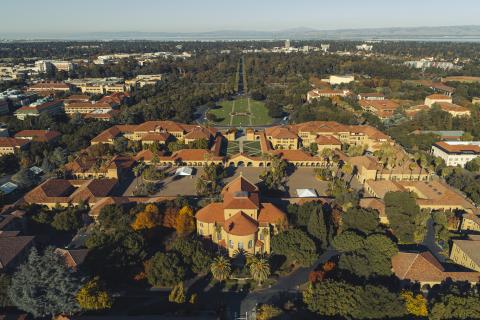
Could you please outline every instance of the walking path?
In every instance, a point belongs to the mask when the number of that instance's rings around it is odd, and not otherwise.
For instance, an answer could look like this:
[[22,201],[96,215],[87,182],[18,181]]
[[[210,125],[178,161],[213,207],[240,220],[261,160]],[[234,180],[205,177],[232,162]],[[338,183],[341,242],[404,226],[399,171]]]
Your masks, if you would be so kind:
[[247,98],[247,103],[248,107],[249,117],[250,126],[252,126],[252,120],[253,114],[251,108],[250,102],[250,98]]
[[239,145],[239,153],[241,153],[241,155],[244,151],[244,147],[243,143],[245,139],[245,137],[242,137],[238,139]]
[[231,127],[233,123],[233,119],[234,115],[233,117],[235,106],[235,100],[233,100],[232,109],[230,115],[230,125]]
[[[312,267],[303,267],[296,270],[284,277],[279,278],[277,282],[269,288],[262,290],[249,293],[241,302],[239,313],[245,315],[246,313],[251,314],[252,310],[254,310],[257,304],[268,302],[283,292],[288,292],[298,294],[300,294],[300,286],[308,281],[308,276],[310,272],[316,269],[319,265],[324,263],[338,253],[334,250],[330,249],[323,253],[313,265]],[[252,317],[248,319],[255,319]]]
[[434,222],[432,217],[430,217],[427,222],[426,224],[427,228],[427,232],[423,241],[421,244],[426,247],[427,247],[430,252],[441,262],[444,263],[446,262],[446,258],[444,254],[442,254],[443,250],[437,243],[435,237],[435,235]]

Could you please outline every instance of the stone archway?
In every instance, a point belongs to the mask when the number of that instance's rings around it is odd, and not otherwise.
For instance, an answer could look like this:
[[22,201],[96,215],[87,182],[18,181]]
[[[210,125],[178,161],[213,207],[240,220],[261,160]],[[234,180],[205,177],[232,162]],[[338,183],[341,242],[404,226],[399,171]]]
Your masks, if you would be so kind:
[[253,163],[252,162],[248,162],[247,165],[247,167],[252,167],[253,165]]
[[237,167],[244,167],[245,165],[244,161],[238,161],[237,163]]

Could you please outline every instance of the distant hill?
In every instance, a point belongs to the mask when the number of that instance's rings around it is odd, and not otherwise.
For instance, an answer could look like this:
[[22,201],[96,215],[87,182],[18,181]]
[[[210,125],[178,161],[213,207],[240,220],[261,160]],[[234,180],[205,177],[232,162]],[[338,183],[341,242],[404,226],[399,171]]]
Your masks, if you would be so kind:
[[201,40],[205,41],[212,40],[278,40],[282,39],[303,40],[414,40],[437,41],[480,41],[480,26],[455,26],[421,27],[378,28],[358,29],[318,30],[304,27],[275,31],[264,31],[224,30],[208,32],[193,32],[187,33],[165,32],[105,32],[64,34],[16,33],[0,33],[0,39],[15,40],[135,40]]

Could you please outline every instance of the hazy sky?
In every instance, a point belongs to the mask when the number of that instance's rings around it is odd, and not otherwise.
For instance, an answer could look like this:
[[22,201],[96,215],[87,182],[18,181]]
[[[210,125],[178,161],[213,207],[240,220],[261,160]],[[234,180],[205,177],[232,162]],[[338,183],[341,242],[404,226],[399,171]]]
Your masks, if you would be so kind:
[[0,0],[0,9],[2,14],[0,20],[0,33],[13,33],[50,32],[61,33],[103,31],[153,31],[176,32],[207,31],[231,29],[240,30],[263,30],[267,31],[280,30],[298,27],[307,27],[320,29],[418,26],[479,25],[480,1],[477,0],[290,0],[110,0]]

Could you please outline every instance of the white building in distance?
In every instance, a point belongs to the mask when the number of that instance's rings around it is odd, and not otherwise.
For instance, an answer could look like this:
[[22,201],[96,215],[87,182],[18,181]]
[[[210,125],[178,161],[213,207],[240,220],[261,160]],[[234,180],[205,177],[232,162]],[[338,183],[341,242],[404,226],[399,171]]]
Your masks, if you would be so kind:
[[432,147],[432,154],[443,159],[447,166],[459,166],[464,167],[466,163],[480,156],[480,141],[442,141],[435,143]]
[[345,83],[350,83],[354,81],[354,75],[330,75],[328,79],[321,79],[322,81],[330,83],[330,85],[337,85]]

